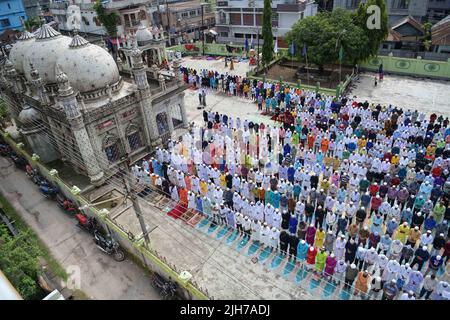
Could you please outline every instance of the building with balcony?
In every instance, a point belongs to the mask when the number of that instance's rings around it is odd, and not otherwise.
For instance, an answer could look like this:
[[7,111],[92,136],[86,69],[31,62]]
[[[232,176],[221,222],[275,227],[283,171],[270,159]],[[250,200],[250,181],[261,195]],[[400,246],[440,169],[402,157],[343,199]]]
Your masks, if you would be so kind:
[[[111,0],[102,2],[105,8],[110,11],[115,11],[119,17],[117,21],[118,36],[120,37],[137,31],[141,21],[144,21],[147,26],[153,25],[154,23],[152,16],[157,7],[155,1],[145,0]],[[53,2],[49,5],[54,18],[59,24],[60,31],[69,31],[70,28],[67,27],[67,10],[70,5],[77,5],[80,9],[82,18],[80,32],[98,35],[105,35],[106,31],[101,24],[97,17],[94,7],[95,0],[62,0],[64,1]]]
[[22,26],[21,19],[26,21],[26,15],[22,0],[0,0],[0,34],[9,29],[14,30],[22,30]]
[[[244,44],[246,38],[253,38],[255,42],[258,41],[258,34],[260,43],[262,45],[262,38],[261,31],[264,0],[229,0],[227,1],[217,1],[216,8],[216,31],[218,34],[218,42],[223,43],[229,43]],[[285,47],[283,37],[292,27],[297,21],[306,17],[317,14],[317,4],[312,0],[272,0],[272,18],[273,34],[280,47]]]
[[[413,17],[416,21],[422,22],[427,15],[428,5],[428,0],[385,0],[389,18],[389,23],[391,26],[395,24],[409,16]],[[365,4],[366,0],[333,0],[333,8],[343,8],[349,10],[356,10],[361,2]]]
[[428,21],[434,24],[442,20],[447,17],[450,13],[450,0],[428,0]]
[[31,18],[32,17],[37,17],[43,12],[49,12],[50,6],[50,0],[22,0],[25,10],[27,17]]
[[156,24],[161,24],[166,31],[170,34],[170,40],[168,40],[171,45],[182,43],[186,43],[192,40],[200,40],[202,35],[202,30],[208,30],[215,26],[215,14],[210,4],[206,2],[203,3],[198,0],[194,0],[192,1],[168,1],[167,3],[158,5],[158,11],[154,13],[154,17],[153,18]]

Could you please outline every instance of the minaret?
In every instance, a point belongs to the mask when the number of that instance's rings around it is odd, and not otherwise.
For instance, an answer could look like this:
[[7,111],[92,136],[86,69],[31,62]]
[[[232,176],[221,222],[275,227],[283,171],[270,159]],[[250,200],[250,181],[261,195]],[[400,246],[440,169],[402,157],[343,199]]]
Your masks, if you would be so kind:
[[132,72],[134,79],[136,85],[140,95],[140,102],[141,112],[145,120],[144,130],[146,135],[147,140],[151,147],[154,148],[162,143],[158,131],[156,121],[156,115],[153,110],[152,105],[150,87],[148,83],[146,69],[142,60],[142,51],[138,47],[136,38],[133,34],[132,41],[133,46],[131,51],[132,67]]
[[6,59],[5,64],[6,77],[7,77],[9,81],[9,85],[12,89],[14,93],[20,93],[21,91],[21,85],[19,80],[19,76],[11,61],[8,59]]
[[34,68],[33,64],[30,61],[30,75],[32,79],[30,81],[34,91],[38,97],[40,102],[43,104],[49,104],[49,99],[48,94],[43,84],[42,79],[39,74],[38,70]]
[[82,115],[81,114],[76,97],[76,94],[71,86],[70,86],[67,75],[56,65],[56,79],[58,83],[58,99],[62,105],[76,141],[89,177],[92,183],[97,186],[101,185],[103,183],[104,173],[99,165],[86,130]]

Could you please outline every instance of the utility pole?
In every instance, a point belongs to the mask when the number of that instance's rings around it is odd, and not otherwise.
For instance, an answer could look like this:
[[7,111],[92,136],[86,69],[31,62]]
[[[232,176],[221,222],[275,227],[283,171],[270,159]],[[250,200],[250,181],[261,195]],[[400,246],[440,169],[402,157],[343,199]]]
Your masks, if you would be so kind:
[[167,27],[168,34],[169,46],[171,46],[172,45],[171,40],[171,32],[170,17],[169,6],[167,0],[165,0],[166,10],[167,22],[168,26]]
[[204,24],[204,7],[205,3],[201,3],[201,18],[202,40],[202,54],[204,57],[205,53],[205,41]]
[[145,242],[145,247],[149,250],[150,241],[145,222],[143,217],[142,212],[140,205],[138,201],[138,197],[136,192],[133,188],[135,183],[134,178],[131,174],[129,166],[130,162],[128,152],[121,160],[125,165],[125,170],[126,176],[131,177],[131,181],[132,181],[131,185],[125,176],[122,176],[124,185],[126,190],[126,198],[128,197],[131,199],[134,211],[139,221],[141,229],[142,230]]
[[260,53],[260,47],[259,43],[260,37],[260,32],[259,34],[260,30],[258,25],[257,27],[257,68],[259,68],[260,64],[260,57],[259,59]]

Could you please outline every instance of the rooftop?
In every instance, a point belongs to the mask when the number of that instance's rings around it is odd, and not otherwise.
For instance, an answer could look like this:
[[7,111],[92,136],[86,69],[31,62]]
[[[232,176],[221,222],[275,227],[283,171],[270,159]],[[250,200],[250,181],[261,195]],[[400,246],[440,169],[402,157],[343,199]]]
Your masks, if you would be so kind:
[[435,45],[450,45],[450,15],[443,19],[432,27],[432,44]]

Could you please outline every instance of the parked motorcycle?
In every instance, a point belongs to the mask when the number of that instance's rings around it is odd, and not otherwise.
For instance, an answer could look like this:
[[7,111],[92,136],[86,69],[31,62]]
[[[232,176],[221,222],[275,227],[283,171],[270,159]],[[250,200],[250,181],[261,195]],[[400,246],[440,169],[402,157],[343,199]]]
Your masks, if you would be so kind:
[[177,298],[178,283],[168,280],[167,280],[159,274],[155,272],[153,274],[152,280],[152,284],[159,292],[161,296],[164,300],[173,300]]
[[78,210],[77,206],[69,199],[65,198],[63,194],[59,193],[56,196],[56,200],[59,207],[65,212],[71,214],[75,214]]
[[123,251],[121,250],[119,244],[115,241],[108,237],[109,238],[102,236],[98,230],[94,230],[94,241],[99,249],[108,254],[113,256],[114,259],[119,262],[123,261],[125,259],[125,255]]
[[100,229],[100,227],[97,221],[94,217],[88,217],[84,214],[80,212],[74,215],[78,222],[77,225],[79,228],[84,230],[94,235],[94,231]]
[[26,166],[28,163],[26,159],[20,156],[13,152],[10,155],[11,160],[13,161],[16,167],[20,169],[25,171],[26,167]]
[[8,156],[12,153],[12,149],[8,144],[4,143],[0,143],[0,155],[3,156]]
[[51,200],[55,200],[57,195],[59,191],[59,188],[55,186],[54,186],[47,181],[43,182],[39,185],[39,188],[41,192],[46,198]]

